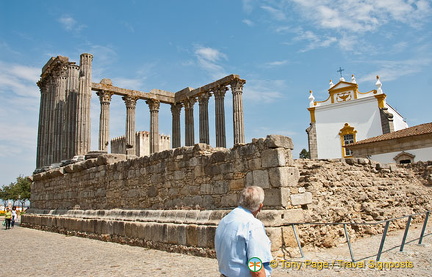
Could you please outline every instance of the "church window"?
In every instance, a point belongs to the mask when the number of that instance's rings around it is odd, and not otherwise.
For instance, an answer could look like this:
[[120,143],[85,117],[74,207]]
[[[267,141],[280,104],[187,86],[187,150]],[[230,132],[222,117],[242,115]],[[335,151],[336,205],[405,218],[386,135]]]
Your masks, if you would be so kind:
[[415,155],[412,154],[404,151],[402,151],[402,152],[395,156],[394,159],[398,164],[406,164],[413,163],[414,161]]
[[[354,143],[354,135],[352,134],[346,134],[348,135],[344,135],[344,145],[346,145]],[[345,149],[345,152],[346,156],[352,156],[352,151],[349,149]]]
[[342,153],[344,158],[347,157],[351,157],[354,153],[349,149],[344,146],[346,146],[355,142],[356,142],[356,135],[357,131],[351,126],[347,123],[345,123],[343,128],[341,129],[339,133],[341,142]]

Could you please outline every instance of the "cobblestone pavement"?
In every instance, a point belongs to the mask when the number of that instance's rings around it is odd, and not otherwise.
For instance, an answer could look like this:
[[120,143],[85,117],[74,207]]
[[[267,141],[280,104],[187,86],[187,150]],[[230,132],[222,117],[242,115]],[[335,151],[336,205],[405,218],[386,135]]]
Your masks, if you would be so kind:
[[[0,241],[3,251],[3,260],[0,276],[10,276],[14,275],[25,276],[136,276],[219,276],[216,259],[198,257],[106,242],[29,229],[18,226],[10,230],[0,229]],[[403,276],[432,276],[432,259],[431,250],[432,236],[427,236],[424,240],[422,245],[412,242],[405,246],[404,252],[399,252],[399,248],[393,248],[400,243],[403,232],[390,233],[384,249],[390,250],[382,254],[381,259],[384,266],[399,265],[403,262],[413,268],[378,269],[375,261],[376,257],[369,257],[377,252],[381,236],[376,236],[354,242],[354,256],[359,262],[353,264],[347,263],[343,267],[325,268],[321,270],[316,268],[328,261],[329,266],[340,260],[346,262],[351,261],[347,245],[342,245],[336,248],[318,251],[304,250],[305,258],[291,258],[282,268],[282,261],[273,273],[272,277],[297,276]],[[420,225],[411,226],[409,240],[418,237]],[[365,268],[347,268],[354,265],[361,266],[363,260]],[[11,266],[6,267],[6,257],[10,262]],[[301,265],[300,269],[287,268],[291,267]]]

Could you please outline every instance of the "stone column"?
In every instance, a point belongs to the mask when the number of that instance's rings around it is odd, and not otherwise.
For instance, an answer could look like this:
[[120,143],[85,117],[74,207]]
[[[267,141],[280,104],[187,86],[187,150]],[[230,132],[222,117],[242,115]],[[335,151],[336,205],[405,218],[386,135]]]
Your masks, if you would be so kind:
[[317,145],[316,127],[316,123],[315,122],[311,122],[309,127],[306,130],[306,131],[308,135],[308,145],[310,157],[312,159],[316,159],[318,158]]
[[156,100],[150,100],[150,99],[145,102],[148,104],[150,111],[150,154],[154,153],[159,152],[159,140],[158,117],[160,105],[160,101]]
[[199,123],[200,139],[200,143],[203,143],[210,144],[209,131],[209,126],[208,107],[208,103],[210,95],[210,93],[206,92],[198,96],[199,106]]
[[62,63],[57,70],[56,74],[56,78],[55,105],[55,132],[54,130],[55,138],[55,148],[54,162],[58,163],[63,160],[67,159],[66,151],[66,147],[64,139],[64,135],[66,128],[66,110],[65,106],[66,96],[67,70],[67,64]]
[[75,134],[76,139],[75,144],[75,151],[74,155],[83,155],[87,154],[90,150],[91,144],[91,121],[90,114],[91,92],[91,80],[92,70],[91,68],[93,56],[90,54],[85,53],[80,55],[80,66],[79,89],[77,97],[76,115],[77,115]]
[[224,100],[225,94],[228,89],[228,88],[224,86],[220,86],[214,90],[215,102],[215,114],[216,136],[216,147],[226,147],[226,136],[225,121],[225,117]]
[[76,124],[77,116],[77,98],[79,87],[79,66],[75,64],[68,64],[68,73],[66,87],[66,106],[65,106],[67,122],[66,127],[64,134],[64,144],[66,149],[67,159],[72,159],[75,154],[75,145],[76,139],[75,135],[77,123]]
[[136,112],[135,114],[136,107],[136,103],[138,98],[131,96],[125,96],[121,98],[125,101],[126,107],[126,141],[126,153],[128,156],[133,155],[135,155],[135,146],[136,142],[135,129],[135,120]]
[[99,145],[98,143],[99,150],[104,151],[108,151],[107,147],[109,143],[109,133],[110,111],[110,104],[112,96],[112,93],[104,91],[98,91],[97,94],[99,97],[101,110],[100,110],[99,133]]
[[178,103],[176,104],[171,104],[172,122],[172,148],[182,147],[181,146],[181,135],[180,116],[182,105],[183,104]]
[[36,84],[39,86],[41,94],[40,102],[39,117],[38,132],[37,145],[36,164],[36,168],[40,168],[44,166],[45,157],[46,153],[46,142],[47,136],[46,132],[47,128],[47,124],[48,122],[46,118],[47,95],[47,85],[46,80],[41,80]]
[[247,81],[240,79],[231,82],[231,88],[233,96],[233,123],[234,141],[234,145],[242,143],[245,143],[244,126],[244,119],[243,106],[242,99],[243,87],[246,82]]
[[54,78],[52,75],[48,77],[47,106],[46,108],[47,112],[47,129],[46,152],[44,165],[49,165],[53,163],[54,129],[54,121],[55,117],[54,114],[55,104],[54,106],[55,84]]
[[185,145],[188,146],[193,146],[194,144],[194,112],[193,108],[194,104],[196,101],[195,97],[188,99],[184,101],[185,113]]

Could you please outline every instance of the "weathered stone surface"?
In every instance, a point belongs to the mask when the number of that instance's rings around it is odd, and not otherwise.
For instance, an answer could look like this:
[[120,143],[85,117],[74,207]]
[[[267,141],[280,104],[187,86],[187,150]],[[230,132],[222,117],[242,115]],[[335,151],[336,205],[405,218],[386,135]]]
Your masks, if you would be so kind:
[[308,192],[303,192],[305,193],[291,194],[290,196],[291,204],[294,206],[300,205],[304,205],[312,203],[312,193]]
[[279,135],[268,135],[265,140],[265,145],[269,148],[286,148],[292,150],[294,149],[294,146],[292,141],[291,138],[285,136]]
[[262,167],[264,168],[277,167],[281,167],[286,165],[286,163],[285,154],[284,149],[277,148],[279,149],[272,149],[264,150],[262,153]]
[[256,185],[254,186],[259,186],[265,189],[270,188],[269,181],[268,171],[266,170],[255,170],[246,174],[246,185],[249,186]]
[[97,164],[99,165],[103,165],[112,164],[117,162],[126,160],[126,155],[124,154],[105,154],[97,156]]
[[269,180],[272,187],[295,187],[298,185],[298,181],[300,177],[300,174],[298,168],[294,167],[277,167],[275,168],[270,168],[268,172],[269,172]]

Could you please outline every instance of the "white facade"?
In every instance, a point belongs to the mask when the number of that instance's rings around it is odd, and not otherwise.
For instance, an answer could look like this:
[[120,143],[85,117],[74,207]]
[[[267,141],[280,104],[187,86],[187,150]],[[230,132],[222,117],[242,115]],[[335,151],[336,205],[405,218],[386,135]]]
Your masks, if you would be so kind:
[[[347,82],[342,78],[335,86],[331,81],[329,92],[329,97],[323,101],[316,101],[311,92],[309,99],[310,103],[311,126],[314,130],[308,130],[311,158],[326,159],[340,158],[350,156],[350,153],[346,151],[343,145],[347,143],[343,138],[347,139],[346,135],[351,135],[353,142],[381,135],[387,132],[396,131],[408,127],[402,116],[398,113],[390,106],[385,101],[386,96],[381,89],[381,83],[378,78],[376,84],[378,89],[364,93],[358,92],[358,87],[353,76],[352,82]],[[315,138],[311,135],[315,131]],[[314,147],[311,147],[311,143],[315,143]],[[393,116],[389,115],[390,112]]]
[[[432,147],[426,147],[428,148],[414,149],[402,151],[405,153],[413,156],[412,162],[424,161],[428,161],[432,160]],[[370,159],[381,163],[394,163],[396,162],[395,157],[396,157],[401,154],[401,151],[396,151],[398,152],[393,152],[381,154],[373,155],[370,156]]]

